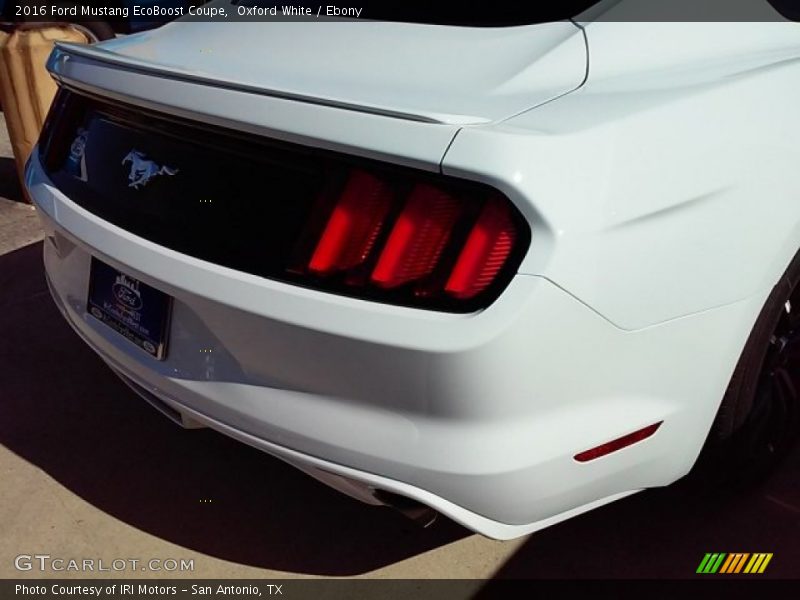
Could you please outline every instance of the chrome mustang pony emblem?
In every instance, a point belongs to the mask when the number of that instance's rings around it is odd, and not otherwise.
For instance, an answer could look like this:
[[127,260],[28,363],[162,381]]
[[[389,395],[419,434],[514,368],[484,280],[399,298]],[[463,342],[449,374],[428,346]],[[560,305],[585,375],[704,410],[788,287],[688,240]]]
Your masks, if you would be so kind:
[[131,168],[129,176],[129,187],[136,189],[147,184],[153,178],[159,175],[174,175],[178,173],[178,169],[166,166],[160,166],[153,161],[146,159],[144,153],[137,150],[131,150],[122,161],[122,166],[129,162],[131,163]]

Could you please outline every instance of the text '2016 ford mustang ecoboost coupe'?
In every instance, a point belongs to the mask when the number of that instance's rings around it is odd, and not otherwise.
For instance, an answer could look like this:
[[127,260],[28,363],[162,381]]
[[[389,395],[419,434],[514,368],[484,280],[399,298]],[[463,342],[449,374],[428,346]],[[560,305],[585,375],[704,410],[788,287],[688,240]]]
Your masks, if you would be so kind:
[[613,18],[632,1],[602,0],[579,14],[478,25],[399,21],[175,22],[157,30],[92,46],[58,45],[48,65],[61,88],[26,173],[26,184],[45,225],[44,261],[52,296],[72,327],[139,395],[185,426],[207,426],[266,451],[363,502],[434,510],[495,539],[519,536],[643,489],[667,485],[696,469],[749,476],[764,472],[786,452],[798,428],[800,278],[800,26],[782,17],[766,0],[751,0],[774,17],[758,22],[635,22]]

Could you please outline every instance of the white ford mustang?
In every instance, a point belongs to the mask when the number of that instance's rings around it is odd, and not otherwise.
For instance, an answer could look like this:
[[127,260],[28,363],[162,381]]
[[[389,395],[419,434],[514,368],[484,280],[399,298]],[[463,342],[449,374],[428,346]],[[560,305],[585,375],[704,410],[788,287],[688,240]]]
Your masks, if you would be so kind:
[[750,0],[770,17],[759,22],[620,22],[615,12],[653,0],[602,0],[577,16],[479,27],[413,22],[184,22],[93,46],[59,45],[48,63],[61,88],[25,178],[45,225],[44,261],[53,298],[74,329],[137,393],[184,426],[208,426],[283,459],[335,488],[369,503],[393,505],[426,518],[431,508],[487,536],[504,539],[527,533],[640,490],[668,484],[691,472],[749,478],[767,471],[787,450],[798,430],[800,258],[800,25],[786,19],[765,0]]

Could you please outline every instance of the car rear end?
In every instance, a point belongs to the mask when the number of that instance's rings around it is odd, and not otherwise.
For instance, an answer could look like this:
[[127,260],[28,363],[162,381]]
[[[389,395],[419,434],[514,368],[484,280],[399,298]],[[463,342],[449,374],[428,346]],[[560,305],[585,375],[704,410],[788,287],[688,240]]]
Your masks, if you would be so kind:
[[[646,367],[697,333],[691,319],[639,333],[625,332],[544,277],[519,271],[541,237],[553,235],[538,219],[535,200],[520,193],[519,181],[484,173],[478,147],[469,152],[476,167],[445,176],[441,164],[468,110],[451,119],[401,107],[396,110],[258,91],[233,83],[217,84],[177,69],[159,70],[111,52],[64,47],[54,52],[49,65],[62,88],[27,170],[27,186],[47,229],[44,251],[48,282],[57,305],[78,334],[139,394],[183,425],[207,425],[289,462],[348,494],[377,505],[399,495],[427,505],[482,533],[497,538],[514,537],[684,473],[694,460],[713,410],[677,404],[681,390],[649,394]],[[641,431],[635,451],[619,452],[597,461],[583,452]],[[689,357],[671,363],[676,388],[695,381],[696,363]],[[736,317],[732,310],[703,322],[711,330]],[[690,443],[679,453],[672,449],[689,432]]]

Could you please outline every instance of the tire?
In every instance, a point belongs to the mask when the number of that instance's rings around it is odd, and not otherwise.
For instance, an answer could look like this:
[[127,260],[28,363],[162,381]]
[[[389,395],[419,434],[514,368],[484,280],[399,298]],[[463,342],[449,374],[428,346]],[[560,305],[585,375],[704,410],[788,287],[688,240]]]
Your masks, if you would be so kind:
[[766,477],[794,446],[800,433],[800,284],[800,251],[792,261],[786,272],[771,292],[745,345],[707,439],[689,479],[704,486],[720,487],[739,486],[756,483]]

